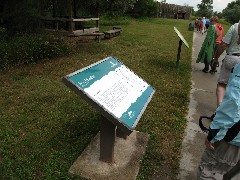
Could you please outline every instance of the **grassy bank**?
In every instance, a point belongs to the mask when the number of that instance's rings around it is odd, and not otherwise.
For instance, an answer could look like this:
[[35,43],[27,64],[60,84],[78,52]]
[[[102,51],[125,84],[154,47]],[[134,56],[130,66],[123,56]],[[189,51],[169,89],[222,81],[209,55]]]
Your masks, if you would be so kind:
[[[188,108],[190,86],[192,32],[187,31],[189,22],[181,20],[151,19],[139,21],[132,21],[127,25],[121,25],[123,31],[120,36],[107,40],[103,40],[99,43],[92,41],[87,42],[79,40],[74,48],[74,54],[69,57],[56,59],[31,65],[16,67],[0,73],[0,102],[1,106],[0,111],[0,175],[1,179],[68,179],[67,170],[99,131],[100,114],[61,82],[63,76],[89,65],[109,56],[113,56],[117,58],[155,88],[156,92],[137,126],[136,130],[144,132],[150,135],[150,140],[137,179],[151,179],[155,177],[166,179],[176,179],[183,135],[186,123],[186,115]],[[190,45],[190,49],[182,46],[180,66],[177,70],[175,66],[179,39],[173,29],[175,25]],[[113,27],[101,26],[101,31]],[[69,42],[75,43],[76,39],[71,38]]]

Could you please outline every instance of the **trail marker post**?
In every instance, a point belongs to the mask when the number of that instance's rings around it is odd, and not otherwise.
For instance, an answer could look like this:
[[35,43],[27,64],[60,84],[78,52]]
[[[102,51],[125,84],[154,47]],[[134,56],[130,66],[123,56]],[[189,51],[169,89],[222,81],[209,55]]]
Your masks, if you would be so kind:
[[178,52],[177,57],[176,66],[179,67],[179,65],[181,50],[182,43],[183,41],[185,45],[188,49],[189,47],[189,46],[187,42],[182,35],[175,26],[174,29],[174,30],[180,39],[179,41]]

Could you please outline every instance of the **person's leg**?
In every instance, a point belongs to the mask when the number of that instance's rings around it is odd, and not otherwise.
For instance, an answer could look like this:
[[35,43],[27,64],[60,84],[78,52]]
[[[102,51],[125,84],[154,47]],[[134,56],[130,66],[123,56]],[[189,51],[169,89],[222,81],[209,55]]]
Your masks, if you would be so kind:
[[233,66],[240,63],[240,58],[237,56],[233,56],[227,55],[224,59],[222,64],[220,74],[218,79],[218,83],[216,92],[217,98],[217,105],[218,107],[223,100],[226,88],[226,86],[228,82]]
[[231,72],[231,69],[226,67],[228,66],[225,64],[229,61],[231,61],[231,59],[229,59],[228,55],[223,59],[222,63],[219,76],[218,79],[218,81],[216,89],[217,106],[218,107],[222,101],[223,101],[226,88],[227,83]]
[[224,96],[226,89],[226,84],[222,83],[218,83],[217,86],[216,90],[217,102],[217,107],[220,105],[224,98]]
[[215,74],[217,71],[216,66],[212,65],[212,61],[211,64],[211,70],[209,71],[211,74]]
[[[240,159],[240,147],[232,145],[222,140],[218,142],[218,146],[216,147],[215,145],[215,150],[213,150],[205,149],[204,154],[203,152],[202,158],[200,164],[198,168],[197,176],[196,180],[218,180],[222,179],[224,174],[225,174],[230,170],[237,164]],[[239,180],[240,176],[240,174],[238,174],[231,179],[233,180]]]
[[207,59],[205,57],[204,61],[204,65],[205,65],[203,70],[202,71],[206,73],[208,73],[209,69],[209,65]]
[[[211,61],[210,66],[211,68],[210,73],[213,74],[216,72],[218,71],[216,70],[217,68],[217,66],[214,66]],[[214,50],[215,53],[219,45],[217,44],[216,43]]]

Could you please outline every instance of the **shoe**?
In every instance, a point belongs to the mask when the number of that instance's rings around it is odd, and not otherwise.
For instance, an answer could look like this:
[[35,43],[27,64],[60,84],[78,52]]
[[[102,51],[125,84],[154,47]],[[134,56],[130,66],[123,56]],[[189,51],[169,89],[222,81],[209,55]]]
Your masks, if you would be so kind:
[[211,70],[209,72],[212,74],[214,74],[218,71],[216,70]]
[[202,72],[207,73],[208,73],[208,70],[204,69],[203,68]]

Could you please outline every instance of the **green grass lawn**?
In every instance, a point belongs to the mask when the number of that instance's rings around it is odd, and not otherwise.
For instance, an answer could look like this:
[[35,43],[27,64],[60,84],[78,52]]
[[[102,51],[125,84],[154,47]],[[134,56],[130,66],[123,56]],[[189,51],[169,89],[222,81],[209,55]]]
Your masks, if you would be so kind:
[[[137,179],[153,179],[156,175],[173,179],[177,177],[182,141],[186,124],[186,118],[188,107],[191,82],[191,61],[193,32],[187,31],[189,22],[182,20],[151,19],[142,21],[131,21],[129,25],[120,25],[123,30],[120,36],[107,40],[103,40],[99,43],[92,41],[87,42],[78,41],[75,53],[68,57],[45,61],[37,64],[15,67],[6,71],[0,72],[0,159],[0,179],[68,179],[68,170],[72,164],[99,131],[101,114],[93,108],[62,83],[62,77],[68,74],[98,61],[109,56],[114,56],[154,87],[156,91],[152,99],[137,126],[136,130],[150,134],[150,139]],[[175,25],[189,44],[190,48],[182,47],[180,64],[179,69],[175,67],[179,39],[173,29]],[[102,31],[113,27],[101,26]],[[72,39],[68,41],[76,41]]]

